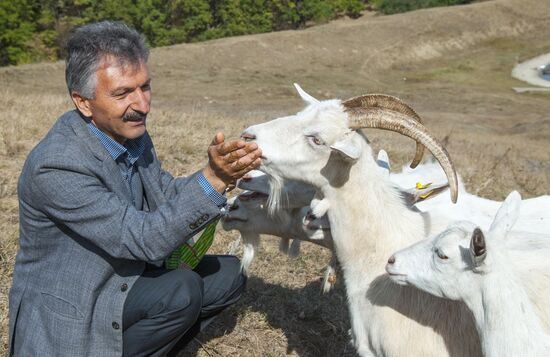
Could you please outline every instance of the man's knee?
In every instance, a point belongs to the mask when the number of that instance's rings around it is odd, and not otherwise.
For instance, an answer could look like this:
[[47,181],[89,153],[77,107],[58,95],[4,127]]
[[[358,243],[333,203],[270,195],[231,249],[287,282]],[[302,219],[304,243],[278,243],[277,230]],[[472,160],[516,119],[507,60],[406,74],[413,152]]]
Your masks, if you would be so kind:
[[241,262],[239,258],[233,255],[221,255],[216,257],[218,257],[218,259],[223,263],[221,263],[223,267],[229,271],[233,272],[235,274],[241,273]]
[[229,277],[233,277],[233,281],[232,288],[229,290],[232,291],[236,294],[240,295],[244,290],[246,284],[247,278],[242,271],[241,262],[236,256],[228,255],[221,258],[223,262],[222,264],[223,268],[227,271]]
[[201,277],[193,271],[186,269],[177,269],[171,272],[174,288],[171,295],[166,302],[165,311],[176,318],[180,318],[192,323],[198,319],[201,310],[203,299],[203,281]]
[[204,286],[203,309],[201,316],[206,317],[220,312],[224,309],[238,300],[244,290],[246,278],[241,272],[240,261],[236,256],[219,255],[217,256],[206,256],[196,270],[203,278],[205,286]]
[[[155,295],[154,301],[143,310],[134,311],[131,315],[137,314],[139,318],[131,316],[127,318],[128,326],[123,335],[124,355],[133,356],[149,355],[160,348],[170,348],[179,338],[190,330],[197,322],[200,317],[203,300],[203,279],[192,270],[176,269],[164,273],[153,278],[148,281],[149,284],[141,284],[138,290],[134,291],[134,298],[130,307],[134,307],[135,301],[139,301],[139,296],[145,296],[149,292]],[[151,337],[144,342],[144,336]],[[143,312],[145,316],[139,316]]]

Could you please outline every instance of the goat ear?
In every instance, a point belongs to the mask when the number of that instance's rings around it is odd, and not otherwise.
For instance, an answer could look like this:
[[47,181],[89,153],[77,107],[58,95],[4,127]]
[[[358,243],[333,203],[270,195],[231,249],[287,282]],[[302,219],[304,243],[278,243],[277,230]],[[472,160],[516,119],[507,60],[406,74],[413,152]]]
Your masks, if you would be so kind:
[[312,96],[307,93],[296,83],[294,83],[294,85],[302,99],[306,102],[310,104],[320,103],[318,102],[320,101],[316,99]]
[[486,257],[487,251],[486,243],[485,238],[482,232],[479,228],[476,228],[473,233],[471,238],[469,251],[471,255],[474,266],[479,267],[484,261]]
[[352,137],[348,137],[344,139],[336,142],[330,146],[332,150],[337,152],[344,157],[345,160],[355,162],[360,156],[362,151],[360,146],[353,142]]
[[499,237],[504,237],[511,229],[516,222],[519,216],[521,201],[521,195],[516,191],[512,191],[507,197],[497,212],[492,224],[491,223],[490,231],[492,232],[492,236]]
[[386,151],[382,149],[381,149],[378,154],[377,159],[377,164],[380,168],[381,172],[387,177],[389,177],[390,173],[390,166],[389,157]]

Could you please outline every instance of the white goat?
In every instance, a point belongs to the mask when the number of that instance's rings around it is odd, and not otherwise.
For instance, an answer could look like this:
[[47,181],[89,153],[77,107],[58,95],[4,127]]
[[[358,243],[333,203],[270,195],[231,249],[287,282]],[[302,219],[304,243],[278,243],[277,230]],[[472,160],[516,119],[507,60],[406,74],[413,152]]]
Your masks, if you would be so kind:
[[[519,217],[521,197],[515,190],[507,198],[498,211],[486,235],[481,229],[471,222],[460,222],[452,225],[444,232],[399,251],[390,257],[386,269],[393,281],[405,285],[411,285],[437,296],[465,302],[473,313],[485,357],[550,356],[550,337],[543,329],[543,325],[525,287],[526,280],[518,266],[529,265],[528,275],[533,275],[534,261],[546,280],[550,280],[549,272],[550,250],[550,235],[532,235],[528,238],[525,233],[518,233],[514,242],[514,235],[510,230]],[[550,309],[546,303],[546,311]],[[537,279],[539,285],[542,279]]]
[[[446,228],[449,222],[464,220],[469,220],[483,229],[489,228],[497,211],[501,205],[503,201],[495,201],[474,195],[466,191],[459,176],[458,178],[458,189],[460,200],[454,205],[449,204],[446,195],[442,194],[429,200],[421,200],[414,205],[422,212],[429,213],[433,226],[430,232],[438,232]],[[521,200],[521,207],[520,214],[514,230],[536,233],[550,233],[550,195]],[[434,188],[439,191],[446,180],[445,174],[439,165],[434,162],[426,162],[414,170],[404,166],[400,173],[392,173],[390,179],[401,187],[412,187],[417,183],[434,183],[427,188]],[[434,222],[439,222],[437,227]],[[412,191],[417,195],[416,191]]]
[[430,149],[448,174],[453,201],[457,194],[457,179],[446,152],[418,121],[412,110],[395,98],[381,95],[359,97],[343,102],[339,100],[318,101],[299,89],[301,95],[310,105],[297,115],[275,119],[270,122],[250,127],[241,135],[245,140],[256,141],[263,153],[261,170],[273,176],[304,181],[314,186],[330,204],[328,211],[334,247],[344,274],[351,318],[353,343],[361,356],[481,356],[481,348],[471,313],[463,303],[441,299],[413,288],[399,286],[390,281],[384,270],[387,257],[396,250],[425,237],[430,224],[421,213],[410,210],[398,190],[378,167],[372,155],[372,151],[364,136],[354,130],[361,127],[375,127],[397,131],[414,138]]
[[[332,239],[330,234],[328,218],[322,213],[311,212],[305,207],[300,207],[311,201],[313,207],[313,187],[304,183],[288,180],[280,187],[272,192],[269,176],[259,171],[251,171],[249,175],[239,181],[237,186],[245,191],[228,201],[227,212],[222,221],[222,227],[226,230],[236,230],[240,232],[243,243],[243,252],[242,269],[248,276],[249,269],[260,241],[260,234],[270,234],[281,238],[280,250],[292,257],[299,255],[300,241],[305,240],[332,249]],[[378,155],[377,161],[381,171],[399,186],[411,204],[424,200],[423,193],[429,198],[435,197],[438,189],[447,185],[433,185],[426,189],[404,189],[404,183],[408,174],[390,174],[390,167],[388,154],[382,149]],[[330,262],[326,267],[321,292],[326,293],[330,291],[336,280],[336,259],[333,255]],[[425,172],[424,179],[428,179],[433,172],[433,164],[421,164],[414,173]],[[275,208],[270,210],[269,201]],[[290,251],[288,248],[291,238],[292,242]],[[323,201],[328,204],[328,199]]]
[[437,226],[448,223],[450,217],[443,217],[439,220],[430,219],[430,214],[412,210],[407,205],[399,191],[378,168],[372,156],[372,151],[363,135],[355,129],[371,127],[395,131],[418,140],[416,162],[423,146],[427,147],[442,165],[449,182],[452,201],[457,201],[458,181],[446,151],[427,131],[414,111],[396,98],[382,95],[371,95],[354,98],[343,102],[339,100],[318,101],[297,87],[301,96],[309,105],[302,112],[248,128],[242,135],[245,140],[256,141],[263,151],[261,170],[273,176],[303,181],[313,185],[328,202],[328,213],[335,250],[344,274],[348,298],[354,345],[361,356],[399,356],[480,356],[481,349],[472,314],[462,302],[444,300],[413,288],[399,286],[390,281],[384,270],[387,256],[398,249],[424,238]]
[[[255,228],[267,231],[275,231],[275,229],[265,225],[278,225],[291,215],[290,210],[304,206],[310,200],[314,193],[314,189],[310,186],[303,183],[287,180],[285,186],[281,180],[270,182],[269,177],[260,171],[254,170],[238,181],[237,186],[245,191],[241,193],[244,201],[248,201],[254,197],[247,210],[245,205],[238,213],[233,210],[239,207],[230,201],[234,216],[237,213],[241,221],[248,221],[246,214],[254,213],[254,209],[258,209],[259,215],[268,215],[271,217],[258,217],[252,218],[247,227],[243,227],[249,237],[253,235],[252,233]],[[293,258],[299,256],[300,244],[300,239],[294,239],[289,250],[290,235],[290,231],[280,236],[279,250]],[[258,231],[254,242],[247,239],[243,239],[245,246],[244,252],[246,257],[247,252],[253,256],[253,249],[259,242]],[[283,215],[279,213],[280,210],[287,210]],[[252,262],[249,260],[248,265]],[[230,215],[227,218],[231,219]]]
[[285,252],[288,250],[288,240],[293,240],[289,255],[296,256],[299,251],[300,240],[309,241],[327,248],[332,249],[332,242],[330,234],[328,219],[324,216],[314,220],[305,220],[309,210],[307,206],[313,197],[314,192],[311,186],[298,182],[287,181],[281,188],[281,193],[275,196],[286,198],[277,204],[277,208],[271,213],[269,209],[268,202],[270,187],[267,175],[260,176],[255,175],[239,182],[239,187],[246,190],[228,202],[225,215],[222,220],[222,227],[226,230],[239,230],[243,243],[243,251],[242,270],[248,275],[249,268],[255,254],[255,250],[259,245],[260,234],[268,234],[282,238],[281,250]]

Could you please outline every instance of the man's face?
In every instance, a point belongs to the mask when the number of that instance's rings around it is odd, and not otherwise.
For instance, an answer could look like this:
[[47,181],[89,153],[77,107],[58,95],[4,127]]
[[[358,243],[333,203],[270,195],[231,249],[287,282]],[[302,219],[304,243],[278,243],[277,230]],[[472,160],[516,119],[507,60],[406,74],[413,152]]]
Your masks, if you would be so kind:
[[94,125],[122,145],[126,140],[138,138],[144,134],[146,129],[146,117],[150,110],[151,96],[150,78],[146,63],[133,64],[121,64],[113,58],[105,57],[96,71],[97,84],[94,99],[88,99],[91,119]]

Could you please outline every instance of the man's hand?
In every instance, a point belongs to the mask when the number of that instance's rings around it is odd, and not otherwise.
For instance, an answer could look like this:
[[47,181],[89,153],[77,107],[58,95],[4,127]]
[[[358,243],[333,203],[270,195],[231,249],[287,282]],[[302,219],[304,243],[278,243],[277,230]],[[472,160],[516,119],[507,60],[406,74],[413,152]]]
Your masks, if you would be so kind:
[[249,171],[258,167],[261,162],[261,151],[255,143],[247,143],[241,140],[236,140],[224,142],[224,134],[218,131],[208,149],[208,154],[209,160],[207,166],[203,169],[203,173],[206,178],[218,192],[223,192],[227,187],[234,186],[235,182]]

